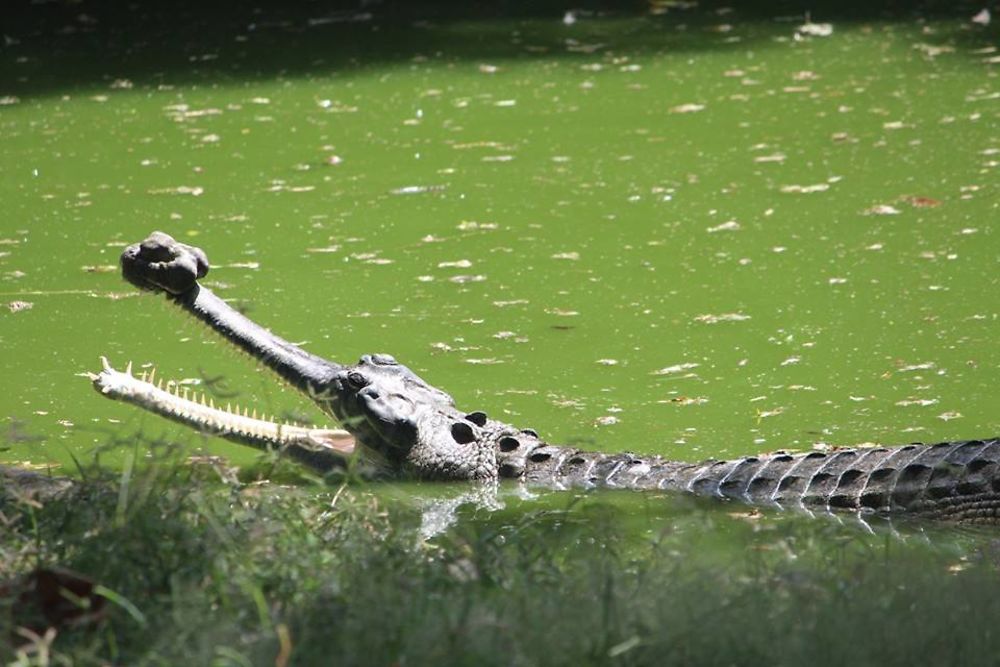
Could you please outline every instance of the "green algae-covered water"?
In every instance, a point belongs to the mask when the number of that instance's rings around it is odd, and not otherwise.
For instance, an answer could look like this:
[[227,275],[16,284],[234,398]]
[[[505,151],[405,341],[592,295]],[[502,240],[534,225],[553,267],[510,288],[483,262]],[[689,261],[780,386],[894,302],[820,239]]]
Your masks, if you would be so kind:
[[[206,250],[214,268],[205,283],[265,325],[318,354],[349,363],[364,353],[388,351],[469,408],[539,432],[551,442],[693,460],[791,448],[976,438],[1000,435],[1000,230],[1000,38],[979,5],[885,15],[874,5],[806,14],[797,6],[665,2],[598,10],[469,11],[445,5],[330,10],[316,5],[239,7],[224,12],[182,3],[162,13],[125,3],[37,4],[12,12],[0,53],[0,340],[3,350],[0,461],[75,473],[74,459],[130,469],[137,442],[162,441],[248,465],[257,455],[101,398],[81,374],[99,369],[101,355],[183,381],[215,397],[300,421],[324,419],[307,403],[156,297],[136,293],[116,273],[120,249],[158,228]],[[990,588],[959,574],[973,560],[994,562],[993,536],[875,526],[778,515],[650,494],[605,493],[582,501],[557,493],[518,500],[508,489],[504,513],[459,509],[457,530],[503,537],[514,551],[526,517],[585,527],[568,547],[555,536],[539,563],[566,548],[605,550],[600,521],[611,517],[642,545],[622,552],[676,560],[679,574],[723,571],[762,551],[791,562],[833,565],[815,590],[843,591],[854,561],[837,556],[844,544],[864,544],[863,560],[886,566],[881,598],[853,590],[815,605],[824,623],[885,615],[903,624],[942,599],[954,618],[975,614],[959,601]],[[387,503],[404,496],[420,507],[465,491],[465,486],[365,486]],[[939,585],[907,587],[890,576],[900,556]],[[813,600],[798,571],[778,582]],[[616,656],[639,645],[626,633],[608,650]],[[923,535],[942,546],[926,557]]]
[[[434,7],[406,14],[267,8],[226,15],[147,15],[137,8],[92,13],[35,6],[14,24],[0,63],[0,197],[4,203],[0,252],[5,387],[0,403],[7,430],[5,461],[63,464],[126,431],[199,442],[177,427],[100,399],[77,374],[97,368],[100,354],[119,366],[130,360],[266,411],[313,418],[312,408],[151,297],[139,297],[114,270],[121,247],[157,228],[205,248],[215,266],[208,283],[260,321],[320,354],[347,362],[370,351],[389,351],[467,406],[539,431],[550,440],[696,460],[786,447],[982,437],[1000,433],[997,243],[1000,93],[995,28],[970,21],[971,14],[832,17],[829,37],[797,33],[804,16],[662,2],[638,12],[586,11],[503,18],[456,16]],[[209,452],[240,458],[230,444],[205,442]]]
[[97,368],[99,356],[147,367],[264,411],[313,419],[311,407],[154,298],[135,294],[115,273],[120,248],[158,228],[206,249],[215,268],[207,283],[269,327],[321,354],[346,362],[372,350],[392,353],[467,406],[537,430],[551,440],[693,460],[788,447],[982,437],[999,433],[997,232],[1000,150],[996,32],[962,14],[888,21],[874,14],[832,24],[830,36],[802,34],[803,16],[744,14],[727,7],[694,9],[668,3],[640,12],[579,12],[516,18],[468,18],[427,8],[428,16],[270,9],[192,19],[187,38],[176,40],[170,16],[69,13],[35,7],[7,37],[0,72],[0,196],[5,204],[0,253],[5,384],[0,410],[6,421],[5,460],[62,465],[129,431],[184,440],[215,454],[247,460],[234,446],[195,439],[180,428],[100,399],[79,374]]

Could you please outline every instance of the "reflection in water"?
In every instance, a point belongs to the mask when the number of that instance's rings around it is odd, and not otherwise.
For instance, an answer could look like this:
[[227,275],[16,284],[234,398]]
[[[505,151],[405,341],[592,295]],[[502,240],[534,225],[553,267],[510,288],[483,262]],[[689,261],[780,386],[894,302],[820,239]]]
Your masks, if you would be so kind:
[[[728,500],[700,497],[679,492],[623,491],[604,489],[558,491],[512,483],[470,486],[459,484],[390,484],[382,495],[418,512],[420,539],[433,540],[454,531],[463,532],[471,525],[503,532],[513,529],[528,516],[551,514],[571,523],[583,522],[589,531],[601,531],[600,523],[592,523],[594,510],[614,515],[614,534],[641,545],[660,534],[694,531],[702,540],[712,534],[716,556],[721,556],[746,539],[746,531],[759,536],[753,540],[775,541],[768,549],[780,548],[793,560],[823,546],[824,540],[857,542],[872,550],[920,548],[963,563],[983,549],[996,549],[996,528],[922,520],[904,516],[803,507],[749,506]],[[792,550],[783,541],[799,545]]]

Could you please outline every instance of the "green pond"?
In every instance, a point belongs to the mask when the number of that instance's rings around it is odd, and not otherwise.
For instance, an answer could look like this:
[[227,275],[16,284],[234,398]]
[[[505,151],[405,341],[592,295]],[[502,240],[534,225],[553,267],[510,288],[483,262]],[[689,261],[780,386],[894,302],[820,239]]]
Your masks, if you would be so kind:
[[830,36],[797,33],[802,11],[662,2],[632,10],[479,16],[432,5],[399,13],[239,7],[228,14],[191,10],[34,6],[15,18],[0,55],[0,241],[3,461],[72,469],[72,457],[119,465],[129,436],[140,433],[248,464],[256,455],[101,398],[81,374],[98,369],[101,355],[198,386],[210,395],[292,419],[324,421],[309,404],[158,298],[135,293],[116,273],[121,248],[158,228],[206,250],[214,267],[206,283],[265,325],[321,355],[348,362],[368,352],[389,352],[467,407],[539,432],[553,442],[695,460],[790,448],[975,438],[1000,434],[1000,283],[998,279],[1000,191],[1000,73],[995,27],[969,21],[979,6],[940,15],[886,17],[860,9],[832,15]]

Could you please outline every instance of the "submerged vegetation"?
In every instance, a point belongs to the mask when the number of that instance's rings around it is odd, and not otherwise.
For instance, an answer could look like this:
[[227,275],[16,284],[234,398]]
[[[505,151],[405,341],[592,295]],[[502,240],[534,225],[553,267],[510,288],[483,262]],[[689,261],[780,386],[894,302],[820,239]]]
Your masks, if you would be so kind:
[[[881,664],[991,664],[996,655],[1000,549],[988,536],[890,526],[868,531],[858,522],[780,514],[763,522],[757,513],[656,494],[553,494],[492,513],[467,510],[454,528],[429,540],[420,539],[418,508],[409,498],[420,493],[420,487],[375,493],[360,482],[284,486],[261,482],[220,481],[209,469],[162,461],[129,468],[113,476],[94,468],[67,495],[43,504],[8,498],[0,507],[6,526],[0,545],[0,573],[6,582],[0,602],[0,631],[8,640],[1,657],[10,664],[397,664]],[[71,598],[102,610],[79,622],[31,629],[37,603],[23,594],[26,573],[65,568],[95,585],[90,599]]]

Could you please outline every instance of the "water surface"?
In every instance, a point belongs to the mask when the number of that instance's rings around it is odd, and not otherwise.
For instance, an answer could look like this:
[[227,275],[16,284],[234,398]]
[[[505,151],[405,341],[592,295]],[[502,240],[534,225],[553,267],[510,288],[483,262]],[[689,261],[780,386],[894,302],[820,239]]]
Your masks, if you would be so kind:
[[61,465],[113,443],[104,457],[114,464],[118,439],[140,430],[243,462],[253,456],[97,396],[78,374],[98,367],[98,355],[146,367],[271,413],[323,420],[311,407],[154,297],[136,295],[115,273],[119,250],[157,228],[205,248],[215,267],[207,283],[261,322],[317,353],[346,362],[372,351],[389,352],[456,397],[458,404],[540,432],[548,440],[694,460],[786,448],[986,437],[1000,433],[997,236],[1000,148],[996,32],[957,15],[887,20],[875,15],[834,23],[831,36],[795,38],[802,16],[759,15],[722,8],[489,19],[265,10],[199,22],[182,41],[147,25],[142,39],[131,39],[119,26],[129,18],[86,12],[37,28],[26,18],[0,57],[0,198],[5,204],[0,253],[5,384],[0,406],[7,433],[3,460]]

